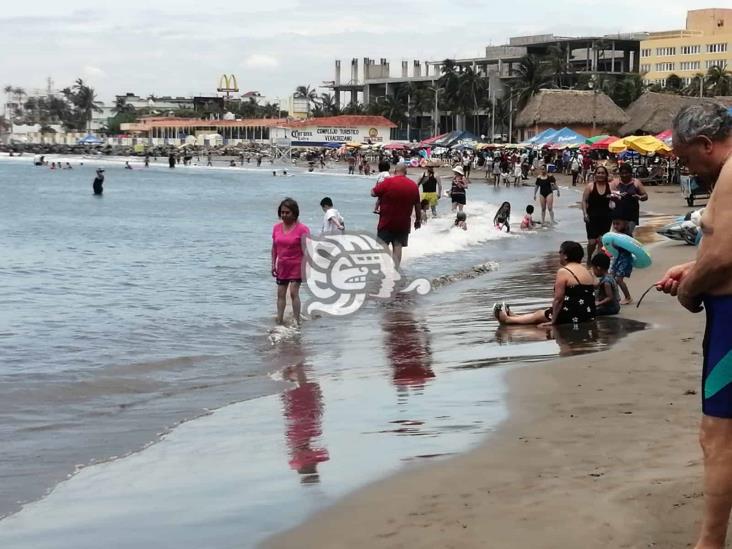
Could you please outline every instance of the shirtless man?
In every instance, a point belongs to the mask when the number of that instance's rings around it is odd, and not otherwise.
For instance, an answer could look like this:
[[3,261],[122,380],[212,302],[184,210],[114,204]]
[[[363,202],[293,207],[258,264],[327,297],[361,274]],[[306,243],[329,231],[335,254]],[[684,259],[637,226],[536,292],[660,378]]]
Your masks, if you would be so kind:
[[732,218],[729,214],[732,208],[732,118],[723,106],[710,102],[684,107],[675,118],[673,125],[674,153],[691,172],[708,181],[716,183],[702,218],[703,237],[695,261],[671,267],[657,285],[657,289],[676,296],[683,307],[696,314],[706,307],[707,319],[704,347],[702,410],[700,441],[704,456],[704,514],[701,532],[695,549],[720,549],[724,548],[732,501],[732,367],[732,333],[729,328],[732,323]]

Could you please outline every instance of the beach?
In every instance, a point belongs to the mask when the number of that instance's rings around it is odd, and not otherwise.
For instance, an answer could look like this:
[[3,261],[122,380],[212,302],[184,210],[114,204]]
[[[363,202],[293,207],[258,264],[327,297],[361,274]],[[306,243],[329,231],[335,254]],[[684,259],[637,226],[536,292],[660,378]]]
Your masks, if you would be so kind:
[[[518,493],[552,493],[539,483],[548,473],[522,458],[557,456],[553,494],[574,492],[586,474],[607,474],[589,460],[571,461],[567,450],[586,442],[597,451],[602,445],[576,431],[599,399],[647,388],[614,368],[605,380],[601,363],[650,365],[648,338],[664,338],[668,320],[688,322],[671,301],[652,294],[641,309],[576,330],[515,329],[498,326],[489,311],[496,299],[506,299],[521,310],[547,306],[559,242],[582,235],[578,188],[563,186],[556,227],[547,231],[496,233],[490,223],[499,202],[509,199],[519,209],[532,198],[533,188],[495,189],[475,181],[468,205],[470,231],[450,232],[450,214],[432,220],[411,239],[404,271],[411,277],[423,276],[435,281],[435,291],[425,297],[404,296],[391,303],[372,303],[351,318],[311,318],[300,331],[283,332],[271,339],[271,280],[261,276],[273,206],[286,193],[303,200],[305,222],[316,227],[320,216],[308,202],[328,192],[355,227],[373,224],[368,178],[294,172],[291,178],[272,178],[271,173],[203,168],[124,170],[119,163],[108,162],[104,201],[96,201],[89,191],[91,165],[57,173],[16,162],[1,166],[19,184],[7,185],[10,248],[4,273],[15,282],[7,296],[2,330],[9,366],[0,382],[6,404],[2,420],[5,454],[0,545],[16,548],[96,548],[100,539],[116,539],[115,548],[149,546],[163,536],[180,549],[252,547],[300,523],[304,526],[269,542],[278,546],[342,546],[340,540],[361,533],[361,547],[397,544],[450,546],[431,531],[442,528],[447,539],[492,535],[482,514],[525,507],[526,501],[510,502]],[[649,238],[667,214],[686,211],[676,188],[653,189],[642,237]],[[604,417],[621,442],[639,409],[630,396],[620,401],[634,413],[607,412]],[[659,270],[669,254],[690,254],[692,248],[663,245],[653,252]],[[630,286],[636,294],[655,273],[635,273]],[[683,395],[674,406],[695,412],[695,398]],[[639,344],[639,362],[617,357],[628,349]],[[351,525],[347,513],[360,505],[369,509]],[[547,506],[545,521],[555,521],[554,504]],[[313,537],[307,543],[293,542],[289,535]],[[553,432],[565,443],[552,450]],[[602,426],[594,422],[590,430],[596,438]],[[37,236],[31,243],[22,237],[29,230]],[[577,477],[564,482],[565,467]],[[594,390],[606,383],[608,394]],[[574,386],[591,387],[592,395]]]
[[[480,448],[441,463],[431,464],[393,476],[356,493],[289,532],[268,541],[267,548],[311,547],[332,548],[462,548],[483,547],[512,548],[661,547],[670,549],[691,547],[698,530],[702,504],[701,453],[696,439],[700,415],[701,342],[704,318],[684,311],[675,300],[652,291],[639,308],[625,307],[621,315],[649,322],[652,328],[633,334],[605,352],[558,359],[513,369],[506,376],[508,417]],[[666,267],[691,259],[695,249],[681,244],[666,241],[653,247],[654,266],[633,272],[631,287],[635,295],[661,277]],[[648,210],[677,214],[685,210],[675,188],[650,188]]]

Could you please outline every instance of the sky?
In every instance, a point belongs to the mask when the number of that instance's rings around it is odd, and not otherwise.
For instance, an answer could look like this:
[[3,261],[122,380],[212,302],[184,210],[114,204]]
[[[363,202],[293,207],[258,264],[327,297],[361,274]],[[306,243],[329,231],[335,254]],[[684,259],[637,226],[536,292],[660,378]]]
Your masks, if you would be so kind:
[[[514,0],[502,3],[476,0],[369,0],[361,3],[338,0],[269,0],[265,1],[171,0],[109,2],[105,0],[35,0],[29,3],[4,1],[0,17],[0,88],[10,84],[28,89],[45,88],[48,76],[59,89],[80,78],[92,86],[103,101],[111,103],[115,95],[131,92],[141,95],[214,95],[221,73],[236,74],[241,92],[257,91],[274,101],[287,97],[299,85],[321,86],[323,81],[334,80],[334,59],[342,59],[346,80],[350,72],[351,57],[389,58],[393,77],[400,73],[401,60],[429,60],[480,56],[487,45],[503,45],[511,35],[550,34],[569,36],[678,29],[684,27],[686,10],[716,6],[697,0]],[[731,0],[721,0],[719,8]]]

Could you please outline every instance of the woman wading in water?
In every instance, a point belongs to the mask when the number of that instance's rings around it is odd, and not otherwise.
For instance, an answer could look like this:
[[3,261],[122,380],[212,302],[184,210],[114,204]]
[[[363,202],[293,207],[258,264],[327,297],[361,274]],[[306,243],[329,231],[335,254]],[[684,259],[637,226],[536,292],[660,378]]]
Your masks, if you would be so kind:
[[271,273],[276,280],[277,288],[277,324],[283,324],[288,287],[291,300],[293,316],[296,322],[300,324],[300,317],[301,303],[299,295],[299,291],[302,280],[302,266],[304,255],[301,244],[302,238],[310,233],[309,228],[298,221],[299,215],[299,207],[296,201],[290,198],[285,198],[278,207],[278,216],[282,221],[274,225],[272,235],[273,242],[271,251],[272,261]]

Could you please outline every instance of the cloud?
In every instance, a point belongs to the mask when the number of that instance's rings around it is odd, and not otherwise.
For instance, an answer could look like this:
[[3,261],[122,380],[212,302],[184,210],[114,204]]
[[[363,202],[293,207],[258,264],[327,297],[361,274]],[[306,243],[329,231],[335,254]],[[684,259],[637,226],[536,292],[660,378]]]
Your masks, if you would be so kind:
[[272,56],[264,54],[251,54],[245,59],[244,64],[245,67],[250,68],[269,69],[278,67],[279,63],[278,59]]
[[88,65],[83,67],[82,72],[85,77],[91,79],[106,78],[107,75],[105,71],[98,67]]

